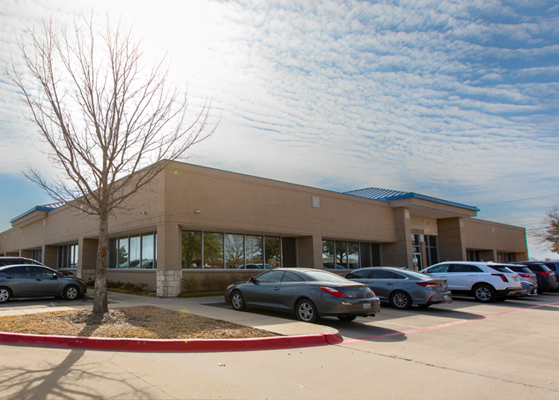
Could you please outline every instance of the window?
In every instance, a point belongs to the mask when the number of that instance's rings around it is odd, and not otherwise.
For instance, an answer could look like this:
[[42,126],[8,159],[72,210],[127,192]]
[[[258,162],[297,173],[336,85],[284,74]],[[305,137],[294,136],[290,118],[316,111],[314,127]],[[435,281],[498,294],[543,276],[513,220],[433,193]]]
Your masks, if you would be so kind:
[[355,242],[348,242],[348,267],[351,269],[357,269],[360,267],[359,260],[359,243]]
[[448,271],[450,264],[442,264],[428,269],[427,274],[436,273],[444,273],[448,272]]
[[14,276],[27,277],[32,276],[31,273],[31,267],[16,267],[14,268],[10,268],[7,272],[9,275]]
[[223,251],[224,243],[223,245],[224,235],[221,233],[204,233],[203,238],[203,246],[204,268],[215,268],[220,269],[224,268],[224,264]]
[[280,283],[283,275],[283,271],[278,270],[274,270],[266,273],[264,273],[256,277],[256,280],[261,283]]
[[299,276],[294,273],[289,271],[285,271],[282,280],[282,282],[297,282],[306,281],[301,277]]
[[280,267],[281,265],[281,242],[279,237],[265,237],[264,239],[265,263],[275,268]]
[[246,264],[263,264],[263,249],[262,236],[250,236],[246,235]]
[[236,268],[244,264],[244,236],[237,234],[225,234],[225,252],[226,268]]
[[57,265],[58,269],[73,268],[77,268],[78,260],[78,244],[72,244],[74,245],[58,246],[58,254]]
[[31,258],[34,260],[41,262],[42,260],[42,249],[38,249],[36,250],[32,250],[32,254]]
[[433,265],[438,263],[439,261],[438,244],[438,238],[439,237],[435,236],[426,235],[425,238],[426,245],[427,261],[428,265]]
[[514,253],[498,253],[498,262],[506,263],[511,262],[515,262],[516,260],[516,254]]
[[357,270],[345,276],[348,279],[366,279],[369,277],[370,271],[371,270]]
[[156,233],[153,232],[144,234],[109,239],[108,268],[115,269],[152,269],[156,268],[157,260],[157,237]]
[[252,235],[234,234],[217,232],[182,231],[182,269],[201,268],[234,269],[238,268],[255,269],[270,269],[282,266],[282,238]]
[[451,273],[455,273],[484,272],[479,268],[477,267],[472,265],[456,264],[452,264],[447,272]]
[[48,278],[52,279],[54,275],[55,274],[51,271],[45,268],[38,267],[34,267],[32,272],[35,277],[42,278]]
[[343,268],[348,268],[347,264],[348,262],[348,243],[346,242],[336,241],[335,244],[335,248],[336,260],[335,258],[336,265],[340,265]]
[[323,240],[322,243],[322,259],[324,268],[335,268],[335,260],[334,249],[335,245],[333,244],[336,242],[329,240]]
[[467,261],[482,261],[480,251],[472,250],[467,250]]
[[130,250],[129,253],[129,268],[140,268],[141,256],[141,240],[140,236],[131,236],[129,239]]
[[354,242],[337,241],[329,240],[322,240],[322,260],[324,269],[356,269],[381,264],[380,255],[380,246],[377,244]]
[[182,231],[182,269],[195,268],[202,268],[202,233],[193,231]]
[[371,274],[371,278],[376,279],[397,279],[398,275],[390,271],[373,269]]
[[412,239],[412,250],[414,266],[415,269],[418,270],[423,268],[422,256],[421,245],[421,235],[419,234],[413,234],[411,235]]

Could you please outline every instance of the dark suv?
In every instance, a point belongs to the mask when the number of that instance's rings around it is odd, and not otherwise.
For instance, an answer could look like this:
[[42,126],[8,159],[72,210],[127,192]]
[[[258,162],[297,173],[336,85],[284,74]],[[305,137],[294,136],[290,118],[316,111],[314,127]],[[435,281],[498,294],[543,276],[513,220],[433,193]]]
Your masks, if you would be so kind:
[[557,278],[557,274],[544,264],[547,262],[539,262],[527,261],[525,262],[518,262],[514,263],[524,265],[537,275],[538,285],[538,294],[551,291],[557,291],[559,287],[559,283]]
[[14,256],[1,256],[0,259],[0,267],[4,266],[15,265],[24,264],[43,265],[43,264],[35,260],[22,257]]

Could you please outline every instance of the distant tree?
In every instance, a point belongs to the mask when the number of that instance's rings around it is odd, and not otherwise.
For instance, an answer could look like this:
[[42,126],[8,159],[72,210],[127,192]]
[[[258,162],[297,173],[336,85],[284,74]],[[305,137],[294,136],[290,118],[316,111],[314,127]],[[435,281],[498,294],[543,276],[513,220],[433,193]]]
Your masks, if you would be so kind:
[[545,217],[540,228],[532,232],[531,236],[532,236],[538,239],[539,243],[549,248],[553,253],[559,253],[559,209],[556,205],[555,207],[545,211]]
[[207,129],[209,110],[207,103],[189,120],[187,113],[187,96],[168,84],[168,72],[163,59],[152,66],[145,64],[139,41],[135,41],[130,30],[125,30],[120,22],[113,29],[108,18],[102,32],[97,32],[93,18],[77,18],[72,28],[56,29],[52,23],[43,23],[41,31],[30,31],[31,46],[29,51],[22,43],[20,47],[26,67],[22,72],[13,62],[7,76],[19,87],[23,100],[31,111],[28,119],[38,126],[40,133],[49,146],[49,158],[61,172],[51,182],[33,168],[25,175],[38,184],[54,199],[99,218],[99,237],[96,267],[93,313],[108,312],[106,282],[109,217],[117,207],[124,207],[125,200],[146,185],[172,161],[183,155],[191,146],[208,137],[214,131]]

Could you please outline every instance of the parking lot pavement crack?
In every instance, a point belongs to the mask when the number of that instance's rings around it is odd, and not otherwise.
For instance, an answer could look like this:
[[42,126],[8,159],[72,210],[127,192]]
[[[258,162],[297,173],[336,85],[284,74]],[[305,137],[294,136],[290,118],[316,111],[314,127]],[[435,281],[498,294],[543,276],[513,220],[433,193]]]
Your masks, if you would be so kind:
[[462,374],[489,379],[491,380],[508,383],[518,385],[529,388],[540,389],[552,393],[559,393],[559,391],[539,386],[524,383],[481,374],[471,372],[442,366],[415,360],[408,358],[395,355],[384,354],[366,350],[354,348],[341,344],[335,345],[335,346],[360,352],[374,355],[387,358],[395,359],[429,367]]

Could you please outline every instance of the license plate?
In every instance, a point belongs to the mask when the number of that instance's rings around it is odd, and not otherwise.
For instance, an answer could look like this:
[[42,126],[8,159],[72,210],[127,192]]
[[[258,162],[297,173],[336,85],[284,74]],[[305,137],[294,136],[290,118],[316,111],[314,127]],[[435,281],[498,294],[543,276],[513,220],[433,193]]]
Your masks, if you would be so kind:
[[371,309],[371,303],[363,303],[363,309],[368,310],[366,309]]

